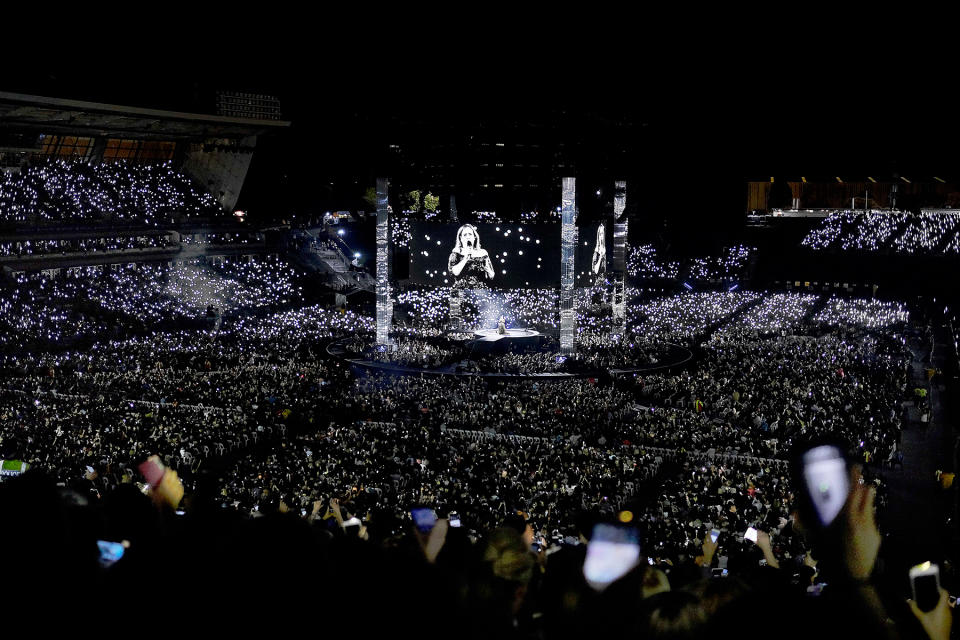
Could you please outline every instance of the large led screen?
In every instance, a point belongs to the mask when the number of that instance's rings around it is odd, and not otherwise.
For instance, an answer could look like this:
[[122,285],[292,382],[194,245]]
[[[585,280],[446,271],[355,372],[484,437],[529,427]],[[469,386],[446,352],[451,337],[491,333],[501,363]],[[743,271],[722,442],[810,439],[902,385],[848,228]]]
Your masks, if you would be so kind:
[[578,238],[575,262],[575,287],[591,287],[595,285],[603,285],[610,276],[608,272],[613,268],[613,225],[611,221],[589,223],[578,227]]
[[525,224],[446,224],[413,222],[411,226],[410,257],[410,278],[413,283],[466,289],[559,288],[560,274],[560,224],[529,225]]

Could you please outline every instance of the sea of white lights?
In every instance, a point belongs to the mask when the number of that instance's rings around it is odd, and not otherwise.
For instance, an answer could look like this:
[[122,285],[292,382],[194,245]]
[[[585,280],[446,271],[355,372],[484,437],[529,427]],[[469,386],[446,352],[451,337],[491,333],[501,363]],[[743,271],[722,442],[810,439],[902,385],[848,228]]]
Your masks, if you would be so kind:
[[[532,496],[559,494],[548,489],[557,481],[563,493],[591,504],[610,494],[597,479],[659,463],[647,446],[782,458],[795,434],[839,433],[882,461],[891,455],[899,428],[897,413],[905,356],[889,347],[907,314],[901,305],[844,299],[829,300],[822,321],[843,327],[843,337],[783,334],[806,316],[816,296],[743,292],[718,294],[687,293],[634,303],[632,315],[669,333],[700,332],[754,301],[759,303],[733,318],[735,325],[780,333],[711,344],[691,371],[637,377],[636,393],[585,380],[508,382],[493,388],[485,382],[410,376],[349,379],[323,356],[318,340],[374,331],[372,319],[313,306],[242,319],[221,331],[183,331],[101,341],[85,351],[21,354],[5,361],[7,390],[0,391],[0,437],[14,444],[26,432],[31,438],[20,457],[70,478],[83,478],[88,464],[105,476],[110,468],[131,468],[148,453],[159,453],[172,465],[215,460],[226,452],[238,457],[222,474],[225,501],[246,511],[258,506],[265,492],[281,491],[298,506],[357,482],[387,492],[406,457],[419,460],[423,450],[448,452],[404,478],[404,491],[377,506],[404,509],[423,491],[464,490],[466,481],[449,473],[445,455],[497,459],[496,478],[477,475],[469,495],[493,495],[483,483],[491,481],[543,518],[558,511],[555,501],[536,502]],[[652,507],[661,517],[652,522],[660,546],[683,548],[693,525],[661,515],[672,511],[671,501],[703,496],[703,485],[721,476],[730,493],[752,487],[771,510],[785,501],[790,489],[762,464],[718,459],[711,465],[686,468],[669,482],[668,493]],[[448,434],[456,429],[545,437],[527,467],[521,442],[459,441]],[[317,435],[301,441],[286,438],[285,411],[324,418]],[[415,414],[422,429],[365,426],[357,420],[397,422]],[[512,355],[502,362],[506,370],[552,364]],[[470,507],[495,519],[497,501]],[[597,472],[583,477],[566,472],[586,462]],[[273,455],[265,461],[250,451],[271,442]],[[737,519],[743,509],[730,513],[731,528],[749,525]],[[871,326],[868,318],[883,315],[890,323]],[[309,478],[308,487],[283,478]],[[136,402],[158,403],[149,413]],[[878,337],[864,331],[870,326],[883,331]],[[767,511],[787,521],[789,512]],[[706,520],[709,508],[696,517]]]
[[294,284],[299,273],[288,263],[273,256],[262,258],[227,258],[209,263],[196,259],[175,265],[148,263],[71,268],[65,278],[50,278],[42,272],[17,273],[13,295],[24,304],[35,304],[39,301],[64,305],[77,301],[90,301],[109,311],[118,312],[151,323],[180,317],[195,318],[205,314],[208,306],[215,307],[220,313],[227,313],[293,303],[301,299],[301,288]]
[[832,325],[847,325],[870,328],[881,328],[893,325],[901,325],[909,322],[909,312],[904,304],[895,302],[888,302],[872,299],[848,299],[836,297],[831,297],[824,309],[814,316],[816,321]]
[[15,241],[0,242],[0,256],[9,257],[36,256],[54,254],[102,252],[136,249],[162,248],[175,244],[170,236],[164,235],[151,235],[147,236],[119,236],[72,239],[38,239]]
[[777,293],[765,295],[759,304],[751,308],[731,322],[724,326],[713,335],[713,340],[726,340],[741,337],[743,330],[762,334],[782,331],[795,328],[806,318],[820,297],[813,294]]
[[679,277],[680,263],[675,261],[664,261],[659,259],[653,245],[645,244],[631,247],[627,257],[627,272],[631,277],[646,278],[675,279]]
[[889,251],[899,254],[917,254],[956,253],[960,247],[958,226],[960,222],[960,215],[952,213],[914,213],[867,211],[838,211],[830,214],[805,236],[801,244],[819,250]]
[[175,216],[213,215],[220,212],[220,207],[212,196],[195,188],[188,177],[174,170],[171,164],[142,165],[123,162],[112,162],[93,165],[83,160],[50,159],[24,168],[18,173],[0,173],[0,220],[9,222],[84,220],[125,220],[152,223]]
[[720,280],[735,279],[743,277],[753,249],[744,245],[739,245],[732,247],[725,248],[721,256],[698,258],[691,261],[690,268],[690,278],[697,280]]

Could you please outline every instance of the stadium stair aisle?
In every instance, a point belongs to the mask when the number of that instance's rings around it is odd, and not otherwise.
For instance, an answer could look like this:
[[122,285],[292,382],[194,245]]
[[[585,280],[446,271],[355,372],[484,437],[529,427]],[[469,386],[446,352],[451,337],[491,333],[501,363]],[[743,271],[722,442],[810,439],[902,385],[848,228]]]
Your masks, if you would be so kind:
[[948,230],[933,248],[932,253],[937,254],[945,253],[947,247],[960,227],[960,221]]
[[938,376],[931,385],[927,368],[941,368],[946,354],[946,331],[942,317],[933,321],[932,341],[926,334],[911,339],[909,345],[914,356],[908,381],[908,389],[926,389],[930,410],[930,421],[924,425],[915,401],[906,402],[901,445],[903,467],[884,465],[880,473],[888,483],[889,501],[884,519],[884,528],[888,534],[887,540],[902,556],[904,562],[913,564],[952,555],[952,527],[947,524],[947,516],[953,515],[953,496],[956,488],[949,491],[941,489],[937,479],[937,471],[952,472],[955,437],[952,426],[946,422],[945,395],[941,389]]
[[802,318],[802,322],[810,322],[825,308],[830,298],[826,295],[819,295],[816,301],[807,311]]
[[713,323],[705,327],[704,331],[700,338],[696,348],[701,350],[710,340],[713,334],[722,328],[732,323],[737,319],[755,307],[761,304],[763,300],[762,296],[746,302],[727,315],[718,319]]
[[880,248],[884,252],[895,252],[896,241],[902,237],[911,226],[907,218],[899,222],[898,221],[896,228],[883,243]]

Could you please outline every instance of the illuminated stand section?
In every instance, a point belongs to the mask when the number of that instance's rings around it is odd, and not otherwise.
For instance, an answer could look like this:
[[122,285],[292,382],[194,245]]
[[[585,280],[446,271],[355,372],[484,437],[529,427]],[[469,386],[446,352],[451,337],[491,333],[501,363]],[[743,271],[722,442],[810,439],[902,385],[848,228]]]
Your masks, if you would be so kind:
[[376,188],[377,204],[376,249],[377,253],[376,272],[377,276],[376,293],[376,345],[389,348],[390,343],[390,335],[392,328],[393,304],[390,296],[389,267],[388,257],[389,253],[389,220],[388,197],[388,182],[386,178],[378,178]]
[[622,336],[625,330],[626,320],[625,305],[626,281],[626,257],[628,249],[628,218],[625,212],[626,192],[626,181],[616,181],[614,199],[613,263],[612,324],[612,334],[616,336]]
[[574,354],[575,348],[576,324],[574,302],[575,257],[577,241],[576,216],[576,196],[575,177],[563,177],[562,182],[561,277],[560,300],[560,343],[561,351],[566,354]]

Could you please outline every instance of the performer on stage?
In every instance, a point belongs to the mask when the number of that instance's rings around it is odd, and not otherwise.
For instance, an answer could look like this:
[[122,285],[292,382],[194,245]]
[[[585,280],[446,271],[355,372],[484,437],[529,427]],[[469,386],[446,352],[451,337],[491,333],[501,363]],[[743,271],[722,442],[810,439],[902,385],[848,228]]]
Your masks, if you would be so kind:
[[498,334],[502,335],[506,334],[505,317],[500,315],[499,321],[497,326],[497,330]]
[[592,273],[597,276],[597,280],[601,280],[606,270],[606,260],[605,235],[604,224],[599,224],[597,231],[596,242],[592,260]]
[[453,289],[485,289],[489,287],[486,281],[494,278],[495,272],[492,262],[487,251],[481,248],[478,234],[475,227],[469,224],[465,224],[458,229],[455,246],[448,259],[448,269],[455,278]]

